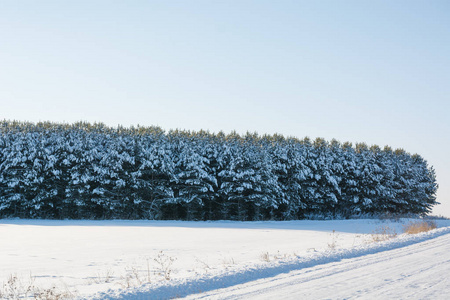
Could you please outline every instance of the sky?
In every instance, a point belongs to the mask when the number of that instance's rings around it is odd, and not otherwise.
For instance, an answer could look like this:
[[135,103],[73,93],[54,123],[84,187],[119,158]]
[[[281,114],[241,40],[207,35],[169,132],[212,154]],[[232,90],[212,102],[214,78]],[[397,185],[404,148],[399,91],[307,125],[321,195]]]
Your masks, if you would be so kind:
[[450,96],[450,1],[375,1],[267,1],[263,0],[215,1],[210,0],[158,1],[25,1],[4,0],[0,2],[0,119],[27,121],[50,121],[71,123],[77,121],[102,122],[110,126],[157,125],[166,130],[173,129],[250,132],[265,134],[279,133],[288,136],[333,139],[402,148],[411,153],[418,153],[435,168],[439,185],[438,201],[442,203],[434,208],[433,213],[450,217]]

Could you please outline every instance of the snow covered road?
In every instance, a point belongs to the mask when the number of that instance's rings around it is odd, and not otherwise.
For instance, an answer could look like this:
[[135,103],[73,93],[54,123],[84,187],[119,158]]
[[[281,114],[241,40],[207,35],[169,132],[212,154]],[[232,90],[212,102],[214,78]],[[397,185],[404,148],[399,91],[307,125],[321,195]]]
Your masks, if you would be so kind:
[[189,296],[185,299],[325,299],[346,299],[359,298],[382,299],[450,299],[450,281],[448,277],[450,270],[450,233],[432,239],[400,248],[362,256],[294,271],[273,277],[258,280],[226,288]]

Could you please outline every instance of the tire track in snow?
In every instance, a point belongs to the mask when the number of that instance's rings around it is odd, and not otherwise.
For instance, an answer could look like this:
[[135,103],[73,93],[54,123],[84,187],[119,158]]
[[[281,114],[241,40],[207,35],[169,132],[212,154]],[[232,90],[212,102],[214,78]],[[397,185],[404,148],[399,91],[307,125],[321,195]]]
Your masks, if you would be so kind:
[[[395,251],[391,252],[392,258],[380,256],[372,259],[376,259],[372,263],[365,261],[365,256],[376,253],[406,247],[418,243],[424,242],[430,250],[440,248],[431,239],[446,235],[450,233],[450,227],[445,227],[425,233],[409,236],[404,236],[391,240],[385,242],[320,254],[316,256],[307,258],[300,258],[295,261],[280,262],[276,265],[270,264],[266,266],[259,266],[236,272],[226,273],[219,276],[211,277],[199,277],[191,279],[172,281],[165,285],[159,286],[145,286],[131,290],[125,290],[118,293],[114,291],[98,294],[98,298],[119,299],[165,299],[177,297],[185,297],[191,295],[190,299],[213,298],[221,293],[218,289],[229,287],[232,290],[236,286],[243,283],[248,283],[250,287],[256,280],[270,277],[275,283],[277,279],[272,277],[282,274],[282,276],[292,276],[289,274],[284,274],[295,270],[307,273],[309,277],[326,278],[333,275],[333,273],[348,273],[349,268],[358,269],[358,265],[361,267],[392,261],[403,256]],[[415,251],[406,249],[401,250],[411,254]],[[293,283],[283,283],[286,287]],[[335,268],[333,272],[329,270],[330,267]],[[341,269],[335,265],[342,265]],[[195,294],[203,291],[204,294]],[[318,273],[321,269],[323,274]],[[262,294],[258,294],[259,299]],[[219,296],[222,299],[224,295]],[[314,268],[318,270],[310,270]],[[307,284],[306,280],[303,284]],[[350,259],[354,261],[347,261]]]
[[430,241],[418,243],[402,248],[377,253],[338,262],[295,271],[270,278],[262,279],[244,284],[199,295],[192,295],[187,299],[272,299],[276,298],[291,299],[348,299],[366,297],[371,298],[406,299],[410,298],[419,299],[429,298],[440,299],[445,299],[450,292],[450,283],[446,276],[450,271],[450,234],[446,234]]

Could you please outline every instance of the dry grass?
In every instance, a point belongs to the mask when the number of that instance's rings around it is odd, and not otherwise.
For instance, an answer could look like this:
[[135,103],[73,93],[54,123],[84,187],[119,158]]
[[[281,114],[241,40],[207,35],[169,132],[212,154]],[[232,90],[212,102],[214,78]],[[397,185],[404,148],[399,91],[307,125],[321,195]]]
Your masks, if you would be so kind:
[[328,248],[332,250],[335,250],[337,247],[337,243],[338,233],[337,235],[334,229],[331,234],[331,241],[332,242],[328,243]]
[[6,281],[0,287],[0,299],[9,299],[14,300],[25,299],[29,298],[39,300],[55,300],[72,299],[76,297],[76,295],[68,290],[69,289],[63,290],[59,289],[54,286],[50,288],[44,289],[39,287],[35,285],[35,278],[30,275],[30,277],[27,281],[20,278],[15,274],[11,274]]
[[162,251],[160,251],[157,256],[157,257],[153,259],[155,263],[156,261],[157,267],[157,273],[162,276],[166,280],[170,280],[170,276],[173,270],[172,269],[172,265],[176,258],[172,257],[169,256]]
[[435,221],[429,220],[426,221],[424,220],[420,221],[417,221],[411,222],[404,226],[404,230],[403,228],[404,233],[411,234],[417,234],[422,232],[426,232],[431,230],[437,228],[437,225]]
[[371,234],[373,243],[374,242],[379,242],[386,241],[390,239],[395,238],[397,235],[396,230],[388,226],[382,226],[378,228]]
[[270,256],[268,252],[263,252],[262,254],[261,252],[260,258],[261,260],[266,262],[270,262]]

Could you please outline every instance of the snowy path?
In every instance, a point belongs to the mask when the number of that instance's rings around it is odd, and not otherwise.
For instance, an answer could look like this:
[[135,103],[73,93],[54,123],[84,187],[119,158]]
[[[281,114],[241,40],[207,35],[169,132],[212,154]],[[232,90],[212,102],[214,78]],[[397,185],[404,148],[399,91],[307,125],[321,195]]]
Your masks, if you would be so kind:
[[447,275],[450,271],[450,233],[438,237],[405,247],[344,260],[334,263],[325,264],[251,282],[226,288],[189,296],[185,299],[281,299],[322,299],[326,298],[339,299],[365,298],[376,299],[449,299],[450,291],[450,280]]

